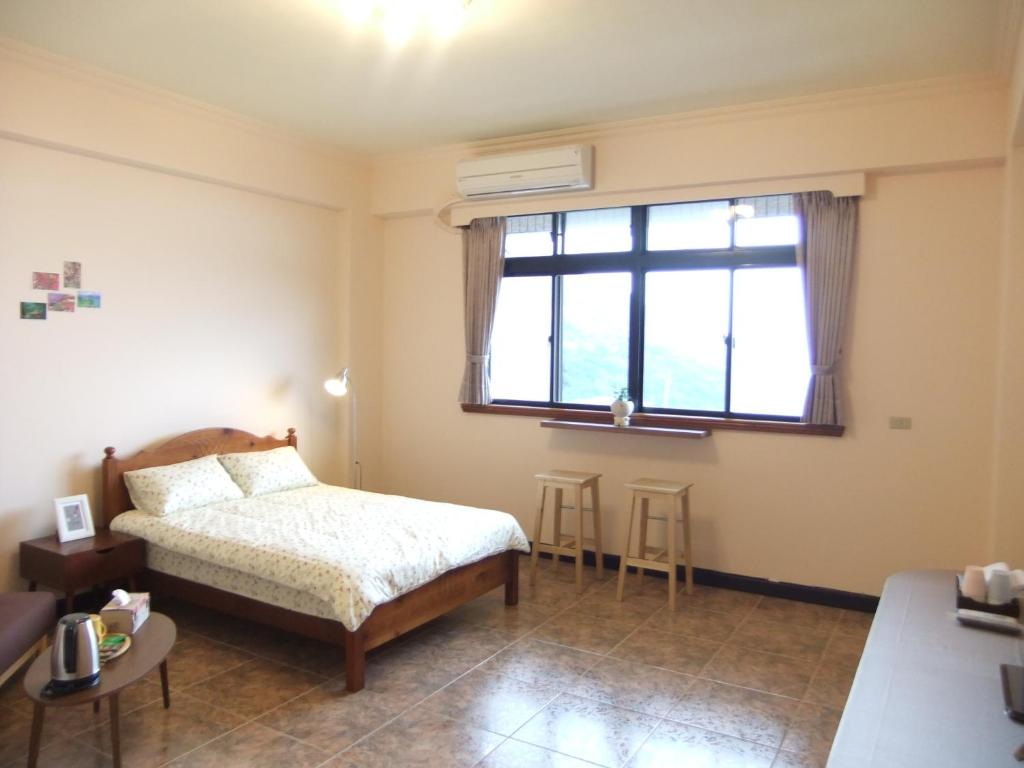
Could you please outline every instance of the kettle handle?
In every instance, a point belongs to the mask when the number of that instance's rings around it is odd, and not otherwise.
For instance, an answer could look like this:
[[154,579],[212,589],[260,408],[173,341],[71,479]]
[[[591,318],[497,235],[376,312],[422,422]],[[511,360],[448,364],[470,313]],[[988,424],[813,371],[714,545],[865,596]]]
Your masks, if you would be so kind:
[[73,674],[77,671],[77,638],[76,625],[72,623],[66,623],[62,625],[63,636],[62,639],[65,672]]

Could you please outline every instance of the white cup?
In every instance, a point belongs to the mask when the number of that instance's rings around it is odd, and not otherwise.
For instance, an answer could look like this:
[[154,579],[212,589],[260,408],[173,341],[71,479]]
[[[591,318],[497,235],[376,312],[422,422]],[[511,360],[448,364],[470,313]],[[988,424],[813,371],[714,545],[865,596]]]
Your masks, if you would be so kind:
[[992,570],[990,580],[988,586],[988,600],[990,604],[1004,604],[1010,602],[1013,596],[1013,590],[1010,575],[1007,570]]
[[965,568],[961,590],[962,594],[966,597],[981,602],[985,602],[987,593],[986,583],[983,568],[979,566],[968,566]]

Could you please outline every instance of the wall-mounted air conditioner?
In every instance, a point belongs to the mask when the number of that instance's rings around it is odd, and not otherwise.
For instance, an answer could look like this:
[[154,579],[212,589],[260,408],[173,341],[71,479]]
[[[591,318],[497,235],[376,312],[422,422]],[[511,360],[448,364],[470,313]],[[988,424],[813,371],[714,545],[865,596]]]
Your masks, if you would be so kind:
[[458,161],[456,171],[457,190],[465,198],[482,198],[593,189],[593,147],[588,144],[562,147],[499,155],[484,156]]

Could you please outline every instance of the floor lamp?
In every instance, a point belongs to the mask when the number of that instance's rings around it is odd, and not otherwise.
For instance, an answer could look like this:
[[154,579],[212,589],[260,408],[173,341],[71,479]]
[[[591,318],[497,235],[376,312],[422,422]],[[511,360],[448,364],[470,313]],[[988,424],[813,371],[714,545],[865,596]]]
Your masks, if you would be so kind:
[[324,388],[331,396],[340,397],[350,395],[350,452],[352,463],[352,481],[356,489],[361,489],[361,467],[358,457],[357,426],[358,418],[356,404],[356,394],[353,382],[347,366],[339,372],[336,376],[325,381]]

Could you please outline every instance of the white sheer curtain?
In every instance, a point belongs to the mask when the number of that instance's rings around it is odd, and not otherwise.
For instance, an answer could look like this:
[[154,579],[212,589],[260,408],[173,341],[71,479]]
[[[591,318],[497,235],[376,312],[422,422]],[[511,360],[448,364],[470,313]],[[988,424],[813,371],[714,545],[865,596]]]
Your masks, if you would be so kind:
[[840,364],[842,339],[849,293],[855,247],[858,210],[858,197],[834,197],[830,192],[810,192],[794,195],[795,209],[801,220],[802,238],[797,250],[797,259],[804,273],[809,348],[812,370],[803,417],[804,422],[819,424],[842,424]]
[[460,402],[470,404],[486,404],[491,401],[488,365],[498,292],[504,265],[504,245],[506,221],[504,217],[473,219],[468,228],[463,230],[463,266],[466,358],[464,374],[459,396]]

